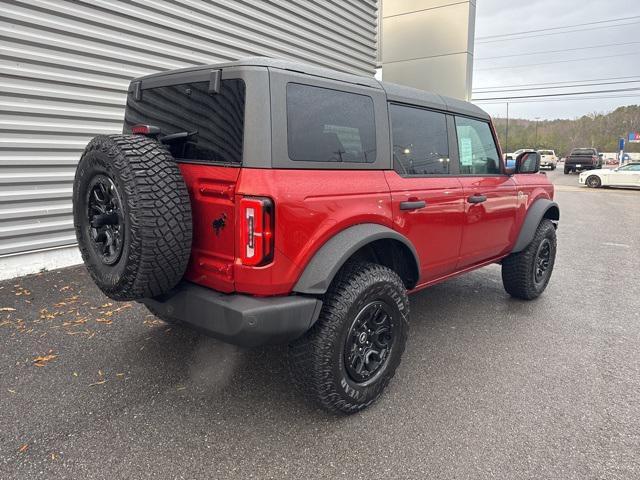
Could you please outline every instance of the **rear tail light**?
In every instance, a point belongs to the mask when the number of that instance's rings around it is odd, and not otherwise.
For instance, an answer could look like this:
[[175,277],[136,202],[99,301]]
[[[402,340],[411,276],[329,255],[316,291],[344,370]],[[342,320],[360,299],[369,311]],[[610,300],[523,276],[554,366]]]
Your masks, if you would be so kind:
[[151,135],[149,136],[158,135],[160,132],[159,127],[151,125],[141,124],[137,124],[131,127],[131,134],[146,135]]
[[252,266],[262,265],[270,262],[273,258],[274,242],[274,211],[272,199],[261,197],[245,197],[240,200],[240,257],[242,264]]

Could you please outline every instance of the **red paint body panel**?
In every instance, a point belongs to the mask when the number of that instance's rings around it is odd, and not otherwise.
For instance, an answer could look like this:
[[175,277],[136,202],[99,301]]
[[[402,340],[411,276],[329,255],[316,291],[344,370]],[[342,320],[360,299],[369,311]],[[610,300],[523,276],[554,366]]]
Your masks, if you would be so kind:
[[356,171],[261,169],[243,169],[237,184],[236,194],[267,196],[275,201],[275,249],[273,263],[262,267],[248,267],[235,262],[235,285],[238,292],[267,295],[289,294],[306,265],[321,246],[337,233],[350,226],[362,223],[377,223],[391,227],[391,200],[384,171]]
[[[308,263],[325,242],[344,229],[360,223],[375,223],[392,228],[404,235],[414,244],[420,259],[420,278],[416,290],[500,259],[509,252],[516,240],[528,208],[537,198],[553,198],[553,187],[543,174],[531,175],[472,177],[459,176],[403,178],[393,171],[298,170],[238,168],[182,163],[180,167],[191,196],[194,227],[192,255],[185,279],[222,292],[237,292],[265,296],[289,294]],[[273,262],[258,267],[243,265],[238,254],[242,246],[238,222],[238,203],[242,196],[260,196],[272,198],[275,208],[274,248]],[[407,211],[400,210],[401,201],[425,200],[428,204],[422,209]],[[465,200],[473,194],[485,194],[489,200],[475,206]]]
[[[394,171],[386,171],[385,175],[390,188],[393,206],[393,214],[394,228],[410,240],[416,248],[420,261],[420,278],[418,285],[432,281],[450,273],[456,268],[465,218],[463,189],[459,177],[402,177]],[[417,210],[405,211],[400,209],[400,202],[426,200],[426,207]]]
[[521,226],[524,221],[527,212],[531,205],[537,200],[542,198],[554,200],[554,185],[548,179],[545,173],[540,172],[536,174],[517,174],[513,177],[519,193],[518,199],[517,216],[517,231],[519,232]]
[[[193,222],[193,241],[190,262],[185,278],[195,283],[226,293],[234,292],[234,273],[236,232],[235,223],[235,187],[241,169],[197,164],[181,163],[180,168],[190,194]],[[213,226],[213,221],[223,219],[225,226],[216,231]]]
[[516,184],[512,177],[504,175],[478,177],[474,176],[465,176],[459,177],[463,187],[465,199],[474,195],[483,195],[488,198],[484,203],[474,204],[465,201],[465,210],[466,218],[460,250],[460,258],[456,268],[463,269],[488,259],[508,253],[516,241],[519,229],[516,223],[517,197]]

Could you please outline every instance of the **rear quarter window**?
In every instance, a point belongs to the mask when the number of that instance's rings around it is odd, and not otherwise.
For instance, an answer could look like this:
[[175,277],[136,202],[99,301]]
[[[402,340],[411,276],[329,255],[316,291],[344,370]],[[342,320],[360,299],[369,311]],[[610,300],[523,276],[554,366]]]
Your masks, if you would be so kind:
[[287,87],[287,138],[289,158],[294,161],[347,163],[373,163],[376,159],[376,142],[374,112],[374,104],[372,98],[365,95],[294,83],[289,83]]

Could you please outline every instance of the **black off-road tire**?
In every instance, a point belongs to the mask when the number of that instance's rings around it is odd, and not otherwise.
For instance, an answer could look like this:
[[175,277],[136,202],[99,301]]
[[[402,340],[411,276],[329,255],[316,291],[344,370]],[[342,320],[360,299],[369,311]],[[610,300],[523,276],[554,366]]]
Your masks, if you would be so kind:
[[[383,266],[372,263],[350,261],[339,272],[323,299],[323,306],[318,320],[306,334],[290,344],[288,360],[291,377],[299,389],[308,399],[317,403],[324,409],[334,413],[353,414],[369,406],[378,399],[394,375],[405,347],[409,324],[409,303],[405,285],[395,272]],[[347,366],[348,345],[354,346],[353,334],[359,318],[369,308],[383,308],[390,313],[392,337],[386,360],[366,381],[355,381]]]
[[588,176],[585,182],[586,185],[591,188],[600,188],[601,186],[601,179],[596,175],[591,175],[589,176]]
[[[76,173],[73,191],[74,226],[82,257],[93,280],[106,295],[116,300],[133,300],[165,294],[180,281],[187,267],[191,250],[192,234],[191,206],[187,188],[178,166],[166,148],[154,140],[142,136],[124,135],[101,135],[90,141],[81,158]],[[109,222],[116,222],[115,226],[101,226],[102,232],[95,228],[96,213],[106,209],[98,202],[106,196],[104,184],[108,186],[110,211]],[[96,240],[97,236],[105,237],[104,228],[117,234],[110,235],[107,243]],[[105,247],[113,243],[120,248]],[[110,241],[115,236],[119,241]]]
[[[556,231],[552,222],[544,218],[539,225],[532,241],[524,250],[506,257],[502,262],[502,279],[505,290],[513,297],[526,300],[536,299],[545,289],[550,279],[555,262],[556,250]],[[536,271],[537,263],[543,244],[549,246],[549,255],[545,274],[537,282]]]

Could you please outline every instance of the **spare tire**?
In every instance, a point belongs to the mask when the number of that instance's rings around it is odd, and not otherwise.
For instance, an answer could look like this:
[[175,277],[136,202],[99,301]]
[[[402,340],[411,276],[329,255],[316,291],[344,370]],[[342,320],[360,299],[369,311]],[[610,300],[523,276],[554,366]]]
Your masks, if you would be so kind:
[[101,135],[91,140],[81,158],[76,172],[73,190],[73,210],[75,231],[83,259],[93,280],[106,295],[116,300],[133,300],[161,295],[172,289],[183,277],[190,257],[192,237],[192,216],[188,190],[176,162],[164,146],[147,137],[128,135]]

